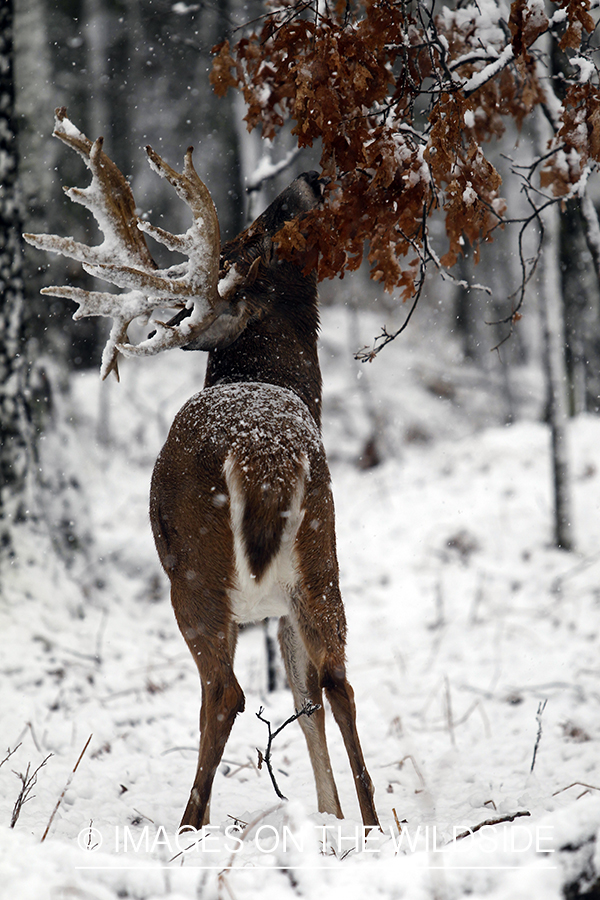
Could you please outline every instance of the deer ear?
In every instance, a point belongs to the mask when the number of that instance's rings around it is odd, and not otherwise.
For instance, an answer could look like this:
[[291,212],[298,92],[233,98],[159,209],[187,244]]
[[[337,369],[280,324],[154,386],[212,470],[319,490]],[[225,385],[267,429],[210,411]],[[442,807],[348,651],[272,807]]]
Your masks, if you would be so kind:
[[235,273],[228,287],[223,286],[224,294],[222,301],[225,305],[221,313],[209,327],[196,338],[189,343],[183,346],[183,350],[201,350],[206,351],[225,348],[235,341],[245,328],[248,321],[252,315],[256,315],[257,310],[252,311],[246,299],[240,299],[234,304],[234,298],[239,292],[252,287],[256,281],[261,263],[261,257],[257,257],[250,266],[245,276],[241,277]]
[[253,285],[256,280],[258,276],[259,269],[261,264],[261,258],[259,255],[253,262],[249,269],[244,281],[244,287],[247,288]]
[[197,350],[208,351],[225,348],[235,341],[244,330],[251,315],[251,311],[243,300],[235,308],[231,307],[226,308],[205,331],[189,343],[183,346],[182,350]]

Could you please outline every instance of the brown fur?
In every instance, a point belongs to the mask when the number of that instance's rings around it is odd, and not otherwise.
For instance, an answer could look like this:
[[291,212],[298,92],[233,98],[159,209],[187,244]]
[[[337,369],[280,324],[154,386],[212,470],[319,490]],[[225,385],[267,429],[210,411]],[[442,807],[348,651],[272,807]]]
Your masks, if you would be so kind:
[[[346,621],[340,592],[330,477],[320,434],[321,408],[321,376],[317,354],[318,311],[315,277],[304,277],[299,266],[277,260],[271,237],[286,219],[318,204],[319,190],[315,175],[298,178],[246,232],[222,249],[222,266],[252,273],[233,305],[231,319],[239,332],[233,340],[229,324],[194,342],[193,348],[210,349],[204,390],[189,401],[176,417],[153,473],[150,510],[157,550],[171,582],[172,601],[177,621],[198,667],[202,688],[198,769],[181,825],[199,827],[208,822],[210,794],[214,776],[236,715],[244,709],[244,695],[232,669],[238,621],[247,619],[270,592],[281,607],[280,643],[296,708],[308,700],[320,705],[324,689],[348,752],[364,824],[378,825],[372,787],[358,739],[353,693],[345,674]],[[322,708],[310,718],[300,717],[316,780],[319,810],[343,816],[327,751]]]

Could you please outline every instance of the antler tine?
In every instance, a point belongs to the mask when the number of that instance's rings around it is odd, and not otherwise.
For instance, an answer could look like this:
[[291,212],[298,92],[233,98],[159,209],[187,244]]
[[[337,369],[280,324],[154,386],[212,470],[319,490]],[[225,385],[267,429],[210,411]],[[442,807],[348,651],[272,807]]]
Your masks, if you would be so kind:
[[[70,188],[65,191],[71,200],[82,204],[92,212],[104,236],[102,244],[90,247],[74,240],[53,235],[25,235],[26,240],[37,248],[59,253],[81,262],[85,271],[126,290],[120,294],[87,291],[68,286],[44,288],[41,293],[73,300],[79,304],[74,318],[97,315],[113,318],[114,324],[103,354],[101,377],[105,379],[111,370],[118,376],[117,355],[149,355],[188,343],[212,324],[221,305],[218,287],[220,236],[217,214],[208,190],[195,171],[192,160],[192,148],[188,148],[182,174],[173,169],[150,148],[146,148],[151,166],[162,177],[167,179],[192,212],[193,223],[184,235],[175,235],[139,220],[130,186],[118,168],[103,151],[103,138],[92,142],[68,120],[66,108],[56,110],[54,136],[78,152],[92,173],[92,182],[86,189]],[[128,342],[127,328],[133,319],[165,307],[189,308],[191,315],[175,325],[154,321],[155,331],[150,338],[134,346]],[[188,262],[160,271],[149,253],[143,233],[148,234],[163,244],[188,256]]]
[[[85,266],[86,270],[110,281],[119,287],[132,289],[151,296],[162,305],[191,308],[191,315],[175,325],[158,321],[154,322],[156,330],[152,337],[136,345],[124,343],[118,347],[127,356],[151,355],[186,344],[210,325],[217,317],[221,297],[218,287],[220,251],[220,231],[216,209],[208,189],[196,173],[192,159],[193,148],[189,147],[185,155],[183,172],[179,173],[165,162],[151,147],[147,145],[146,150],[151,168],[162,177],[167,179],[192,212],[193,221],[185,234],[175,235],[147,222],[138,221],[138,228],[169,248],[185,254],[189,261],[180,277],[175,277],[177,266],[169,270],[149,273],[123,265],[103,265],[97,268]],[[154,308],[160,305],[154,301]]]
[[[208,291],[215,303],[217,296],[220,250],[220,231],[217,213],[209,191],[195,170],[192,159],[193,147],[188,147],[185,155],[183,172],[179,173],[166,163],[151,147],[147,146],[146,151],[151,168],[173,186],[178,195],[190,208],[193,218],[192,225],[185,236],[175,236],[145,223],[140,223],[140,228],[160,242],[186,253],[192,263],[191,267],[200,281],[197,286],[200,290]],[[174,237],[177,242],[177,247],[170,243]]]
[[57,109],[53,135],[78,152],[85,161],[93,176],[92,184],[86,189],[71,188],[65,190],[70,199],[85,206],[93,213],[104,236],[114,235],[122,256],[127,258],[130,264],[140,264],[151,269],[158,268],[151,255],[143,235],[137,227],[138,219],[135,200],[130,185],[120,170],[103,151],[104,137],[98,137],[93,143],[76,129],[68,119],[66,108]]
[[[54,235],[24,235],[26,240],[39,249],[55,252],[80,262],[88,269],[118,262],[141,267],[148,272],[154,272],[157,267],[148,249],[144,236],[137,227],[136,204],[129,184],[119,169],[103,151],[103,137],[92,142],[68,119],[66,107],[56,109],[53,135],[79,154],[92,174],[92,182],[86,189],[74,188],[65,189],[67,196],[74,202],[80,203],[92,212],[103,235],[103,243],[91,247],[74,240]],[[103,355],[101,374],[104,379],[113,370],[118,379],[118,343],[126,338],[129,321],[114,311],[115,295],[91,292],[65,286],[42,289],[44,294],[72,299],[80,304],[74,318],[93,315],[112,316],[116,320]],[[136,315],[149,312],[148,307],[140,302],[142,298],[129,296],[126,306],[138,308]]]
[[48,249],[90,265],[97,265],[114,261],[116,256],[121,261],[153,269],[157,267],[148,249],[144,236],[137,227],[136,204],[129,184],[119,169],[103,151],[103,138],[99,137],[93,143],[68,120],[66,108],[56,109],[53,135],[78,153],[92,173],[92,183],[85,189],[65,188],[65,192],[71,200],[85,206],[93,213],[104,236],[103,243],[95,247],[90,247],[73,240],[52,235],[27,235],[27,240],[40,249]]

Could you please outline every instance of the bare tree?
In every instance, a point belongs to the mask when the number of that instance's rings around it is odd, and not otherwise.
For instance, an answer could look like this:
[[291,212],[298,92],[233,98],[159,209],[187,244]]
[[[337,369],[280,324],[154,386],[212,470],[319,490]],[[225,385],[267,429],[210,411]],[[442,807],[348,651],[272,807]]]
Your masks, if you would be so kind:
[[18,188],[18,156],[14,101],[13,0],[6,0],[0,7],[0,552],[12,552],[11,526],[14,521],[24,515],[24,493],[29,457],[29,414],[26,392],[28,370],[25,349],[22,262],[21,215]]

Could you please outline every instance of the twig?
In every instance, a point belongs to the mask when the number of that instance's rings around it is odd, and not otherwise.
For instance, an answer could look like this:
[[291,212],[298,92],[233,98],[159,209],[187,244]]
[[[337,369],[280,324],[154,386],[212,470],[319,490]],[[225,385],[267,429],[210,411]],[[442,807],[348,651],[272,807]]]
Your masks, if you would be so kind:
[[40,842],[44,842],[57,812],[72,781],[74,775],[88,747],[93,735],[90,735],[85,744],[69,776],[61,794],[50,817],[49,821]]
[[538,729],[533,754],[530,770],[530,773],[533,773],[538,749],[541,740],[542,732],[542,716],[547,703],[547,697],[544,701],[539,703],[536,718],[538,725]]
[[141,811],[137,810],[137,808],[133,807],[133,811],[142,819],[144,819],[154,825],[155,824],[154,820],[141,812]]
[[32,722],[28,721],[26,725],[30,732],[33,741],[37,751],[41,754],[41,748],[36,736]]
[[402,832],[402,825],[399,820],[397,814],[396,809],[392,807],[392,811],[394,819],[398,832],[400,836]]
[[411,298],[412,304],[401,325],[396,331],[389,333],[385,325],[381,329],[381,333],[375,338],[371,348],[363,348],[355,353],[354,358],[361,362],[372,362],[385,346],[402,334],[407,327],[418,305],[424,287],[428,264],[433,259],[429,246],[426,227],[428,212],[426,204],[423,208],[421,229],[423,246],[421,250],[417,243],[408,236],[403,234],[404,239],[415,249],[420,259],[418,280]]
[[380,334],[375,337],[372,348],[366,347],[356,352],[354,357],[357,361],[364,362],[372,362],[385,346],[398,337],[408,326],[413,314],[417,307],[421,294],[424,283],[424,278],[413,296],[413,303],[402,324],[395,332],[389,332],[386,326],[382,326]]
[[37,752],[41,754],[42,750],[36,736],[32,723],[28,720],[25,724],[25,726],[17,738],[17,742],[21,745],[22,740],[27,733],[30,733],[35,747]]
[[[223,896],[222,889],[226,889],[230,897],[235,900],[235,896],[226,878],[226,873],[230,870],[234,868],[234,858],[237,851],[235,849],[230,856],[229,860],[217,876],[218,892],[219,900]],[[261,813],[245,826],[241,836],[238,840],[244,842],[249,836],[258,823],[274,812],[281,808],[279,804]]]
[[428,790],[423,776],[414,758],[410,753],[401,759],[390,763],[384,764],[380,767],[384,768],[387,766],[397,766],[400,770],[403,766],[405,761],[408,760],[412,763],[413,768],[419,780],[421,787],[415,790],[415,793],[420,793],[425,790]]
[[54,754],[49,753],[31,775],[29,775],[30,767],[30,763],[28,763],[25,774],[14,772],[15,775],[21,780],[22,784],[21,790],[14,805],[10,825],[10,829],[14,828],[17,822],[23,806],[27,800],[32,799],[30,795],[33,788],[37,782],[37,774],[41,769]]
[[237,767],[224,772],[223,771],[224,777],[229,778],[233,777],[243,770],[250,768],[259,776],[259,771],[256,764],[252,758],[248,757],[248,761],[244,764],[236,762],[229,761],[222,759],[221,763],[228,763]]
[[99,846],[97,842],[92,844],[93,838],[93,819],[91,819],[89,823],[88,838],[86,848],[89,851],[93,851]]
[[250,194],[261,190],[264,184],[276,177],[292,165],[303,150],[297,147],[289,151],[284,158],[276,163],[271,163],[266,173],[258,177],[256,173],[249,176],[247,180],[246,193]]
[[242,820],[235,816],[228,814],[228,818],[233,819],[233,825],[242,831],[247,827],[248,823]]
[[583,559],[553,579],[550,589],[551,593],[556,595],[562,593],[564,584],[567,580],[574,577],[600,561],[600,552],[589,557]]
[[578,781],[576,781],[554,792],[553,792],[552,796],[556,796],[561,793],[568,790],[574,786],[578,786],[583,787],[590,790],[600,791],[600,787],[594,786],[593,785]]
[[[463,96],[467,98],[478,90],[494,78],[504,69],[513,63],[514,59],[514,51],[512,45],[508,44],[503,49],[496,59],[491,62],[482,70],[476,73],[465,81],[462,86],[462,90]],[[562,20],[558,14],[562,11],[557,11],[548,21],[547,25],[543,30],[536,34],[534,40],[526,46],[528,50],[542,35],[552,31]]]
[[57,649],[64,653],[68,653],[79,659],[91,662],[98,666],[99,660],[95,654],[85,653],[80,652],[40,634],[35,634],[32,639],[40,642],[47,647],[53,649]]
[[493,826],[499,824],[510,822],[519,817],[528,817],[531,815],[529,811],[517,811],[516,813],[504,816],[486,820],[459,834],[454,840],[460,840],[473,834],[485,826]]
[[321,707],[307,700],[301,709],[298,710],[273,732],[271,730],[271,723],[262,716],[264,709],[262,706],[256,715],[258,719],[266,724],[268,729],[268,740],[266,749],[264,754],[257,748],[259,756],[259,770],[264,760],[267,767],[276,795],[283,800],[287,800],[280,790],[276,781],[271,762],[271,749],[274,738],[287,726],[298,719],[303,715],[309,717]]
[[23,742],[19,742],[12,751],[10,748],[7,748],[7,754],[4,759],[0,761],[0,767],[13,755],[19,749]]

